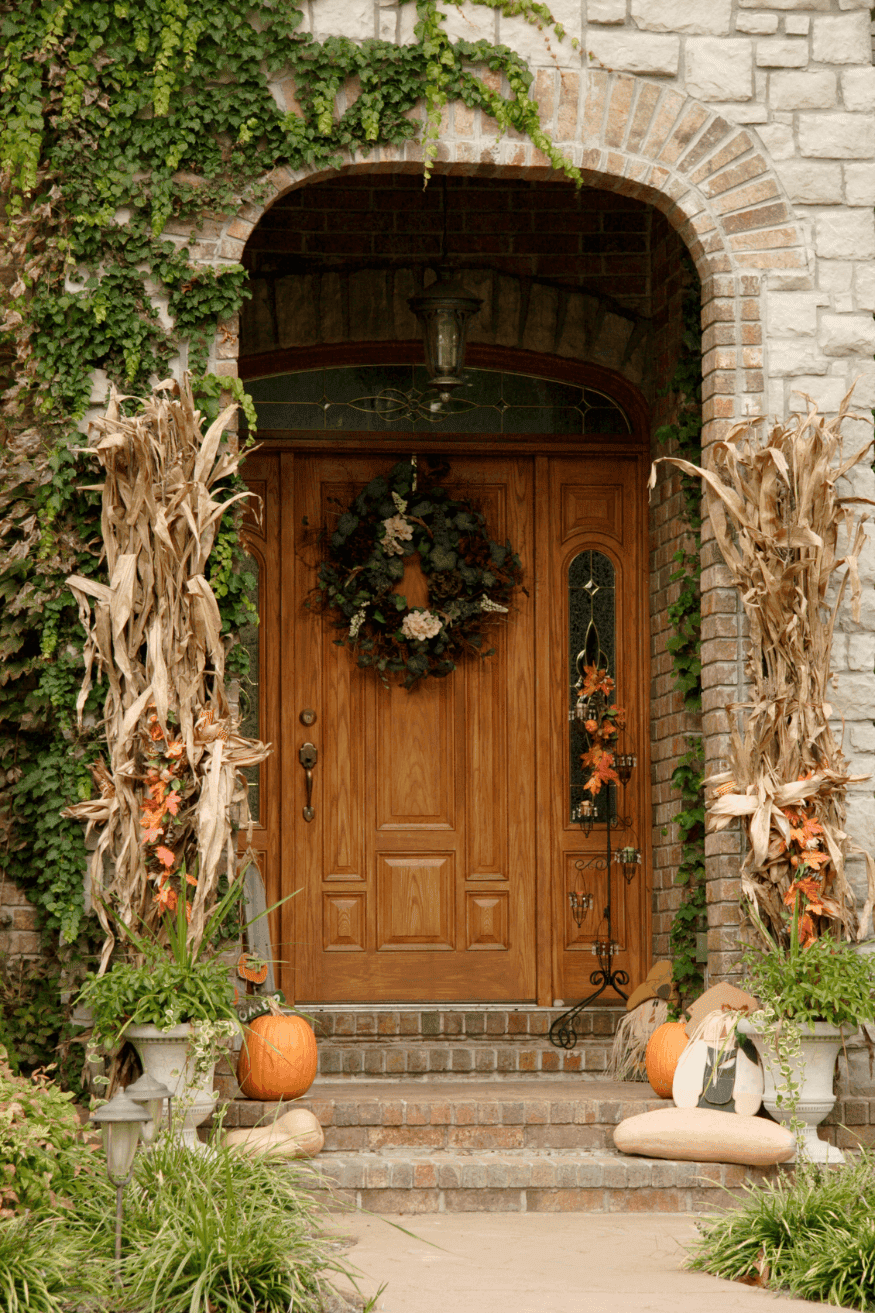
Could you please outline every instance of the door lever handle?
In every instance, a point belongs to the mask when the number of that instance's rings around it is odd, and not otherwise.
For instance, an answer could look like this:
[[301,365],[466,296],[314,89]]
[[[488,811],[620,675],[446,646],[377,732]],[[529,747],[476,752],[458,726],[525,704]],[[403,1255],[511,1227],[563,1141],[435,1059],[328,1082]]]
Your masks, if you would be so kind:
[[315,810],[312,805],[313,775],[313,769],[318,759],[318,750],[312,743],[306,742],[299,750],[299,760],[305,772],[306,804],[303,809],[303,817],[306,822],[311,822],[315,816]]

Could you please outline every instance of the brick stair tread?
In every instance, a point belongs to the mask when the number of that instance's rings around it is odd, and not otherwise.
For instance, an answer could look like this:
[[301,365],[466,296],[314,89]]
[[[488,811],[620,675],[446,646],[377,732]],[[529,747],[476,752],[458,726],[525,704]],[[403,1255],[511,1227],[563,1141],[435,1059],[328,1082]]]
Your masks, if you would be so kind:
[[509,1077],[487,1083],[481,1080],[435,1082],[431,1085],[416,1081],[381,1082],[316,1080],[302,1101],[313,1107],[318,1103],[323,1111],[340,1109],[345,1119],[357,1117],[360,1108],[369,1123],[378,1109],[395,1119],[401,1114],[406,1122],[412,1109],[415,1117],[425,1116],[427,1106],[429,1121],[470,1124],[471,1110],[475,1110],[478,1124],[494,1123],[514,1124],[543,1121],[604,1120],[609,1123],[667,1104],[644,1082],[616,1082],[578,1077],[547,1082],[542,1078],[529,1080]]
[[380,1153],[323,1153],[310,1165],[320,1175],[312,1187],[333,1203],[364,1208],[376,1213],[407,1213],[481,1211],[572,1212],[698,1212],[719,1210],[742,1197],[747,1183],[772,1176],[781,1169],[634,1157],[613,1151],[579,1152],[539,1150],[481,1152],[410,1150],[384,1150]]
[[[619,1188],[707,1184],[712,1187],[737,1186],[757,1175],[770,1174],[777,1169],[749,1167],[742,1165],[675,1159],[657,1159],[623,1154],[616,1150],[507,1150],[485,1151],[409,1149],[385,1149],[378,1153],[323,1152],[311,1163],[323,1176],[341,1180],[341,1184],[353,1184],[347,1179],[351,1172],[363,1177],[356,1184],[363,1187],[368,1179],[374,1182],[385,1177],[384,1189],[400,1185],[406,1167],[417,1168],[430,1163],[440,1172],[451,1172],[458,1188],[479,1188],[491,1184],[504,1186],[529,1184]],[[504,1168],[518,1179],[498,1181]],[[553,1179],[532,1180],[533,1173]],[[416,1188],[412,1178],[404,1188]]]
[[[646,1083],[559,1076],[552,1080],[510,1078],[488,1081],[477,1078],[450,1081],[388,1080],[329,1080],[319,1077],[297,1104],[312,1109],[324,1126],[364,1126],[491,1125],[596,1124],[612,1126],[626,1117],[666,1105]],[[227,1125],[250,1125],[269,1120],[287,1107],[281,1103],[236,1099],[230,1106]]]

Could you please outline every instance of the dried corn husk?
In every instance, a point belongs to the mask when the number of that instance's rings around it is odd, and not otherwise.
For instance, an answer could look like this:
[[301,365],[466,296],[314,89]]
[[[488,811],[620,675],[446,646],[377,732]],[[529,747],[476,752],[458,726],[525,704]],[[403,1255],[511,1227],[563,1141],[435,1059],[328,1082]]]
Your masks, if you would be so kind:
[[678,458],[664,458],[687,474],[701,477],[708,516],[720,550],[740,594],[751,632],[747,671],[749,700],[726,709],[747,712],[743,735],[730,714],[730,769],[705,781],[708,828],[718,831],[740,818],[750,842],[741,872],[742,889],[776,939],[786,942],[786,910],[783,899],[795,875],[786,848],[790,825],[781,808],[808,800],[824,831],[824,847],[831,857],[828,886],[834,923],[850,937],[861,933],[875,892],[875,865],[866,853],[870,899],[860,915],[845,874],[845,858],[859,851],[845,832],[847,785],[867,777],[849,775],[843,752],[829,725],[832,709],[828,699],[833,633],[837,615],[849,590],[853,619],[859,620],[861,592],[858,563],[866,538],[863,527],[867,517],[855,509],[869,499],[840,496],[836,483],[867,456],[871,440],[849,458],[842,453],[841,425],[849,413],[850,393],[835,418],[824,419],[809,398],[809,411],[762,432],[763,421],[746,421],[709,448],[707,469]]
[[101,831],[89,866],[94,906],[106,935],[100,970],[106,969],[120,923],[156,929],[160,910],[153,905],[154,878],[146,869],[141,832],[146,721],[154,715],[164,734],[181,737],[193,784],[187,789],[182,853],[189,873],[197,871],[189,931],[193,948],[200,943],[222,873],[238,869],[232,812],[250,826],[244,769],[265,759],[270,746],[243,737],[228,703],[225,686],[225,648],[216,598],[204,573],[222,514],[246,493],[223,499],[224,481],[238,469],[241,456],[221,438],[235,408],[229,407],[203,432],[187,378],[181,388],[171,380],[158,386],[132,419],[121,414],[119,395],[113,390],[105,416],[92,423],[90,452],[103,464],[102,533],[109,584],[74,575],[69,578],[87,636],[84,648],[85,674],[77,703],[80,719],[96,671],[105,673],[109,687],[104,709],[107,758],[94,772],[100,796],[72,807],[68,812]]

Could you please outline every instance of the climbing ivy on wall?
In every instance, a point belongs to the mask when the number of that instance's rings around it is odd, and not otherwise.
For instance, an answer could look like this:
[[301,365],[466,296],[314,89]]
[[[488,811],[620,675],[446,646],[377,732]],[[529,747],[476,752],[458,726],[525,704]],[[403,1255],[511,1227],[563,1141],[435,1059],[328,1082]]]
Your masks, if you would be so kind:
[[[680,795],[681,809],[671,820],[677,826],[682,855],[675,878],[683,893],[669,935],[674,983],[682,1003],[699,995],[704,985],[703,969],[697,955],[697,937],[706,913],[704,845],[705,822],[703,778],[704,766],[701,735],[688,735],[685,750],[672,775],[672,784]],[[701,712],[700,599],[701,550],[701,492],[698,480],[681,475],[683,541],[675,553],[671,581],[679,585],[677,598],[667,609],[674,633],[666,645],[672,656],[676,688],[682,696],[684,711]],[[685,287],[682,304],[682,340],[680,356],[665,392],[676,397],[677,414],[672,422],[656,430],[656,440],[676,454],[699,465],[701,458],[702,407],[701,403],[702,357],[700,318],[701,292],[698,276],[689,257],[684,257]]]
[[[209,346],[222,322],[236,315],[248,293],[245,272],[237,263],[201,268],[194,249],[200,230],[261,196],[260,181],[279,165],[313,169],[339,165],[343,151],[404,142],[421,132],[425,181],[436,159],[441,110],[451,99],[488,112],[503,130],[517,128],[576,182],[580,175],[545,134],[529,91],[533,76],[517,53],[484,42],[450,41],[438,0],[401,0],[417,10],[411,45],[330,37],[320,43],[302,29],[303,5],[293,0],[228,0],[206,6],[171,0],[0,0],[0,195],[4,209],[0,271],[5,268],[7,313],[0,329],[0,382],[4,390],[0,486],[0,875],[24,887],[53,943],[63,934],[69,956],[87,950],[82,902],[83,836],[78,823],[60,819],[61,808],[89,793],[91,764],[99,749],[103,687],[95,686],[78,730],[74,713],[83,630],[64,579],[71,573],[100,575],[99,496],[79,452],[96,369],[127,395],[143,394],[178,361],[193,373],[199,405],[212,418],[227,388],[255,418],[239,383],[207,373]],[[229,637],[248,619],[247,582],[237,519],[228,516],[211,557],[212,580]],[[562,39],[547,7],[532,0],[472,0],[526,20]],[[268,83],[293,80],[294,108],[279,107]],[[359,92],[341,115],[336,108],[338,91],[353,78]],[[229,656],[230,671],[245,672],[246,652],[240,645]],[[505,76],[506,93],[486,84],[484,70]]]

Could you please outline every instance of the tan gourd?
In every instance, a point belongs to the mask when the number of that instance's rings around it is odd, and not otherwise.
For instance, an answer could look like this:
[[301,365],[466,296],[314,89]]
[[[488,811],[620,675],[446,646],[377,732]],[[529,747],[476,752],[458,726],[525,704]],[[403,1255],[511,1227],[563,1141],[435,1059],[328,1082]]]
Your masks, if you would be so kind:
[[649,1082],[656,1093],[663,1098],[671,1098],[674,1073],[681,1054],[687,1045],[688,1036],[683,1022],[666,1022],[655,1030],[648,1043],[645,1055],[645,1066]]
[[302,1017],[283,1013],[276,1007],[271,1013],[257,1017],[246,1027],[237,1067],[237,1079],[244,1097],[265,1100],[294,1099],[304,1094],[312,1084],[317,1070],[317,1047],[313,1030]]

